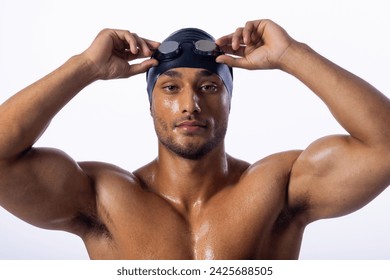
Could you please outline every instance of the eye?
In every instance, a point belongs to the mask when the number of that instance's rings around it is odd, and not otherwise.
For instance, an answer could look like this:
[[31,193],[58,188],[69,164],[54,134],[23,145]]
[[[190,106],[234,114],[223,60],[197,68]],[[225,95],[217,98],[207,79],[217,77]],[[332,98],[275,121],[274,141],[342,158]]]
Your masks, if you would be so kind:
[[162,87],[164,91],[166,91],[168,93],[175,93],[179,91],[179,87],[177,85],[171,84],[167,84],[169,85],[166,85]]
[[218,86],[216,84],[212,83],[209,83],[201,85],[200,89],[202,92],[209,93],[213,93],[218,92]]

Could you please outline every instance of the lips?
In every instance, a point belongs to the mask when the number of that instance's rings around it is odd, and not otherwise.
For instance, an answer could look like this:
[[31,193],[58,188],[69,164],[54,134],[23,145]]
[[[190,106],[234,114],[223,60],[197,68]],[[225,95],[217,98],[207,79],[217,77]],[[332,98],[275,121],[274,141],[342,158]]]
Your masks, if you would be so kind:
[[185,121],[183,121],[177,124],[176,127],[189,126],[195,126],[202,127],[206,127],[206,124],[203,122],[195,120],[190,120],[192,121],[187,120]]
[[206,123],[202,121],[194,120],[184,120],[186,121],[182,121],[175,125],[178,128],[187,132],[192,133],[197,132],[205,128],[206,127]]

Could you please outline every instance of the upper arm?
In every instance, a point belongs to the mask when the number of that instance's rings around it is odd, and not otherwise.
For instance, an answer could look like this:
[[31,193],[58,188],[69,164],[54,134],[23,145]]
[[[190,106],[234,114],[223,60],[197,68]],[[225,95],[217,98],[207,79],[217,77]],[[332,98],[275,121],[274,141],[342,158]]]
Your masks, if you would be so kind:
[[300,204],[305,204],[305,218],[308,223],[317,219],[333,217],[344,215],[352,212],[360,208],[368,203],[387,187],[390,183],[390,152],[388,147],[371,147],[350,136],[329,136],[316,141],[307,148],[300,156],[294,164],[291,175],[289,189],[289,194],[291,198],[291,203]]
[[92,210],[95,204],[93,187],[90,179],[83,171],[77,163],[72,160],[69,156],[59,150],[44,148],[32,148],[17,159],[0,162],[0,205],[13,214],[27,222],[40,227],[52,229],[60,229],[72,231],[73,222],[78,214],[83,212]]

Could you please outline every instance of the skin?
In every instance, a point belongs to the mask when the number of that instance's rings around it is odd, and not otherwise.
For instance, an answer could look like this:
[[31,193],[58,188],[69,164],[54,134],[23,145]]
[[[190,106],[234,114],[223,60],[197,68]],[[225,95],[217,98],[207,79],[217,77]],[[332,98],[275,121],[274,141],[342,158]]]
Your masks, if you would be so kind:
[[91,162],[76,162],[63,152],[55,149],[33,147],[34,142],[38,139],[58,111],[87,85],[98,79],[127,78],[144,72],[158,61],[149,58],[138,64],[127,63],[135,59],[149,57],[159,43],[142,38],[133,33],[121,30],[103,30],[85,52],[72,58],[57,70],[11,97],[0,108],[0,205],[23,220],[40,227],[71,232],[82,237],[91,259],[298,259],[303,232],[306,226],[315,220],[348,214],[362,207],[374,198],[390,184],[390,102],[382,93],[364,81],[321,56],[304,44],[294,40],[280,26],[269,20],[255,20],[216,41],[227,54],[217,57],[218,62],[245,69],[278,69],[294,76],[306,85],[321,99],[348,134],[320,138],[303,151],[289,151],[271,155],[252,164],[231,157],[225,152],[224,139],[230,108],[230,98],[219,77],[202,69],[184,68],[171,69],[157,80],[150,109],[159,141],[158,158],[132,173],[107,163]]

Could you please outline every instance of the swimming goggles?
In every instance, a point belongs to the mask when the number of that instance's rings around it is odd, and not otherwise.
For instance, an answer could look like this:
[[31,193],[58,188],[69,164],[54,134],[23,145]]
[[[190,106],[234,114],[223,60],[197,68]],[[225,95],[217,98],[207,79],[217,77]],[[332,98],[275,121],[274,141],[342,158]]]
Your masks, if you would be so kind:
[[194,53],[202,56],[217,57],[223,53],[217,45],[213,41],[209,40],[199,40],[195,42],[182,42],[180,43],[176,41],[166,41],[162,42],[152,57],[158,60],[168,60],[179,56],[183,50],[182,49],[182,45],[188,43],[192,44],[192,49]]

